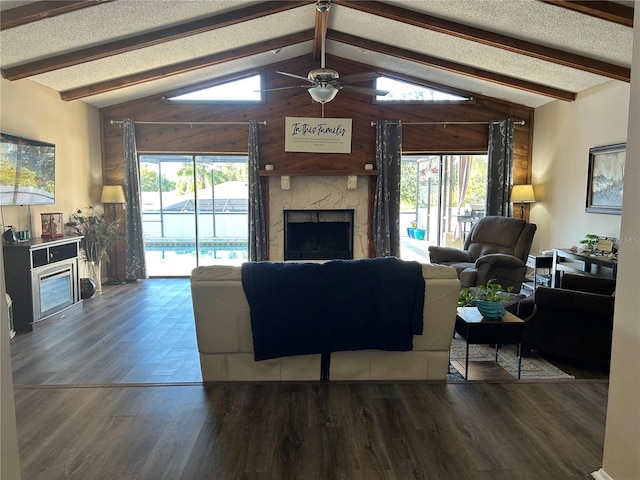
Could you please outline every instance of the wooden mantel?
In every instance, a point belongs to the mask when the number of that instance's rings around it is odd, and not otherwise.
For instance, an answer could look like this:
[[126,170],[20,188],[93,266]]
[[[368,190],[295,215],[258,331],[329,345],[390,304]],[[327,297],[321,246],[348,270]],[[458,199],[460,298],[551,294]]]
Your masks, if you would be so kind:
[[320,170],[296,169],[288,169],[284,170],[260,170],[259,176],[263,177],[276,176],[378,176],[378,170],[330,170],[326,169]]

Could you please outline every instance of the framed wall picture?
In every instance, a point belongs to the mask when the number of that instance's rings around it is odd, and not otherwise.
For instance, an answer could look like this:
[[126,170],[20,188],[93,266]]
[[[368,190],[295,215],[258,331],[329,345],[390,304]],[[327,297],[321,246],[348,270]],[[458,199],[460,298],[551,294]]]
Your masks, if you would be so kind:
[[626,143],[590,148],[589,153],[589,161],[586,204],[586,212],[592,213],[621,214],[623,191],[623,181],[626,153]]
[[617,239],[613,237],[598,237],[597,243],[595,247],[596,251],[604,254],[608,254],[613,252]]

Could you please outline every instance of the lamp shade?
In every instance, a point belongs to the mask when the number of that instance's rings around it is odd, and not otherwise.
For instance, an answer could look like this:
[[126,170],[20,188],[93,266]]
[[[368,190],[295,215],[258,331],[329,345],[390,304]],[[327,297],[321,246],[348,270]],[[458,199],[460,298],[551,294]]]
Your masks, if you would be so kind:
[[309,88],[308,91],[312,98],[317,102],[321,103],[325,103],[330,101],[334,99],[338,92],[338,89],[330,85],[326,84],[322,85],[322,84],[317,86]]
[[121,204],[126,203],[126,199],[123,187],[120,185],[104,185],[102,191],[101,202],[107,204]]
[[528,184],[526,185],[514,185],[512,189],[510,200],[515,203],[517,202],[524,203],[531,203],[535,202],[535,198],[533,186]]

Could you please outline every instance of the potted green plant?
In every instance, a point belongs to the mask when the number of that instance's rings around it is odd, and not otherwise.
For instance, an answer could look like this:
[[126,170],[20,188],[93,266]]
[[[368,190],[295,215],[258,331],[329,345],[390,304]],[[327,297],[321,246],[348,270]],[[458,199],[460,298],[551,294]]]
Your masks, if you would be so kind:
[[415,220],[411,222],[410,225],[407,229],[408,236],[411,238],[415,238],[415,230],[417,227],[417,220],[416,222]]
[[459,307],[470,306],[475,306],[484,317],[494,319],[501,318],[506,313],[504,309],[503,303],[509,299],[513,287],[509,287],[505,290],[495,279],[491,279],[484,285],[462,288],[459,295],[458,304]]
[[105,218],[104,214],[98,213],[93,207],[89,206],[81,209],[78,209],[70,215],[70,220],[65,225],[68,234],[75,235],[82,235],[83,237],[80,241],[81,252],[83,259],[87,262],[87,266],[90,274],[96,284],[96,293],[101,293],[101,261],[104,256],[108,259],[106,251],[119,234],[119,221],[117,220],[109,223]]
[[592,252],[595,248],[597,244],[599,237],[598,235],[594,234],[586,234],[584,239],[580,240],[579,244],[580,243],[584,245],[583,249],[587,249]]

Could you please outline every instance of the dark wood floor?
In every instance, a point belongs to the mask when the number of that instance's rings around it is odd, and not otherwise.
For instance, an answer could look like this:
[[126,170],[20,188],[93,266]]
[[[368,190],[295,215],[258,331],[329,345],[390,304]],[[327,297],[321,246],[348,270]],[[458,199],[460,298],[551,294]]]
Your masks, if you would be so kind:
[[103,286],[103,293],[84,300],[80,309],[68,312],[64,317],[37,322],[32,333],[19,333],[11,342],[14,381],[15,385],[48,384],[82,385],[136,383],[199,382],[201,378],[188,278],[146,280],[118,286]]
[[20,334],[11,342],[17,418],[23,480],[34,479],[396,479],[518,479],[590,479],[590,473],[601,467],[608,384],[605,379],[540,381],[497,380],[432,382],[215,384],[201,385],[187,279],[155,279],[128,285],[105,287],[103,294],[85,301],[80,311],[36,325],[34,333]]

